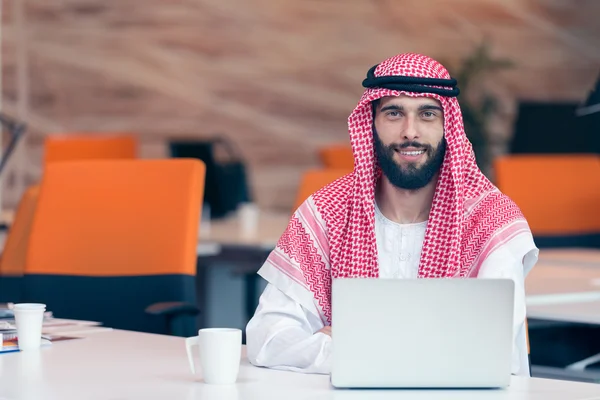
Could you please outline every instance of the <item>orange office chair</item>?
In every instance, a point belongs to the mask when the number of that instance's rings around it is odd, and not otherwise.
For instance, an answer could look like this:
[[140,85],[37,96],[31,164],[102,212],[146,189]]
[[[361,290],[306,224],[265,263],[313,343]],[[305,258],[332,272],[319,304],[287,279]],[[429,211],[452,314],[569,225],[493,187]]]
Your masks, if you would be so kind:
[[315,169],[305,172],[302,178],[294,206],[294,211],[309,197],[315,192],[330,183],[343,176],[352,172],[353,168],[343,168],[335,169]]
[[45,303],[57,317],[100,321],[114,328],[189,336],[196,332],[196,270],[198,231],[204,187],[205,166],[200,160],[182,159],[161,160],[98,160],[52,163],[48,165],[42,183],[27,255],[23,291],[24,301]]
[[534,154],[530,155],[509,155],[497,158],[494,163],[497,187],[519,206],[527,220],[539,246],[545,247],[554,246],[589,245],[595,247],[600,246],[600,213],[596,212],[600,199],[600,158],[596,155],[572,154],[565,155]]
[[323,148],[319,150],[319,157],[323,166],[326,168],[343,169],[354,169],[354,156],[352,152],[352,148],[348,145],[331,145]]
[[39,185],[33,185],[26,190],[21,199],[18,206],[13,223],[9,229],[0,261],[0,301],[5,302],[18,302],[21,295],[20,291],[23,275],[25,268],[25,259],[39,193]]
[[136,138],[128,134],[117,134],[82,133],[70,135],[50,135],[45,139],[44,150],[44,164],[46,165],[51,162],[90,159],[133,159],[137,157],[137,142]]

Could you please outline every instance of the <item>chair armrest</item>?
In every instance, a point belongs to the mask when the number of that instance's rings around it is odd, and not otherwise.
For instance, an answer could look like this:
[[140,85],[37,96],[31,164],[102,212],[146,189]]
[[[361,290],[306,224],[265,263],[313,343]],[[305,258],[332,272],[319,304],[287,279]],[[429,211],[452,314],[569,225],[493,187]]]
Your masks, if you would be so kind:
[[595,355],[594,355],[585,359],[571,364],[566,366],[565,368],[566,370],[577,371],[583,371],[587,369],[587,367],[600,361],[600,353]]
[[159,302],[161,303],[156,303],[149,306],[145,309],[146,313],[154,315],[163,316],[190,315],[198,315],[201,311],[194,305],[189,303],[181,302]]

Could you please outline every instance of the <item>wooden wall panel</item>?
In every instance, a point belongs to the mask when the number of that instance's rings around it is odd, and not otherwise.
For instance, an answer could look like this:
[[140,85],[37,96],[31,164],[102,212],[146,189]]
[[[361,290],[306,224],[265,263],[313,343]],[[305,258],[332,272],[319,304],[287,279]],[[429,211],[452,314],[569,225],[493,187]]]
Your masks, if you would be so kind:
[[509,138],[517,99],[583,100],[599,74],[600,2],[589,0],[403,0],[311,1],[265,0],[191,0],[169,1],[96,0],[24,1],[25,35],[18,35],[12,10],[17,0],[4,1],[2,58],[4,111],[15,113],[18,108],[16,46],[26,45],[29,84],[26,114],[30,127],[27,143],[4,180],[4,205],[15,204],[22,188],[13,185],[15,179],[26,183],[39,179],[43,136],[56,132],[79,131],[134,131],[140,136],[143,157],[165,157],[165,143],[171,137],[201,137],[221,132],[231,138],[249,162],[252,181],[261,206],[283,209],[291,207],[301,172],[317,164],[315,151],[322,145],[347,140],[347,118],[362,93],[360,83],[369,67],[393,54],[410,51],[421,52],[454,64],[488,36],[495,55],[513,59],[517,65],[513,70],[504,71],[484,84],[503,100],[504,112],[496,123],[496,133],[500,139]]

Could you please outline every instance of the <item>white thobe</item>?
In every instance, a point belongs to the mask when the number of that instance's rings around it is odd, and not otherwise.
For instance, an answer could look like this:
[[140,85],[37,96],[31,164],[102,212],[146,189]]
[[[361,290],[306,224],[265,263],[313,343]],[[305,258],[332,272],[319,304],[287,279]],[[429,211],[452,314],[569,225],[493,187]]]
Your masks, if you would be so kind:
[[[309,309],[296,302],[273,285],[268,284],[261,296],[255,314],[246,327],[247,354],[250,361],[254,365],[306,373],[317,373],[326,374],[331,372],[331,336],[318,332],[324,325],[316,308]],[[529,376],[529,370],[525,321],[526,314],[524,281],[525,275],[537,261],[538,249],[531,250],[532,234],[522,234],[515,237],[492,252],[483,263],[478,274],[479,278],[506,278],[514,280],[515,289],[513,335],[514,341],[512,360],[512,374]],[[379,277],[385,279],[417,278],[421,251],[427,223],[399,224],[387,219],[375,206],[375,224],[379,269]]]

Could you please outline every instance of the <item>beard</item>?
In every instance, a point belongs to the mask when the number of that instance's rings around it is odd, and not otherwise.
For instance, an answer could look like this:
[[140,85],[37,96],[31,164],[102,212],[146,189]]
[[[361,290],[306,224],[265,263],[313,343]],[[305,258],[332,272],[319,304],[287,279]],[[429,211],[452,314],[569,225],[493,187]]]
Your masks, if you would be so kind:
[[[422,188],[431,182],[433,178],[442,166],[446,150],[446,141],[443,137],[435,148],[430,145],[424,144],[414,141],[406,142],[402,144],[393,143],[388,145],[383,143],[374,127],[373,126],[376,156],[383,173],[386,177],[395,187],[408,190],[417,190]],[[393,159],[397,151],[408,147],[412,147],[418,150],[425,150],[426,159],[425,163],[420,166],[410,162],[407,166],[402,166]]]

